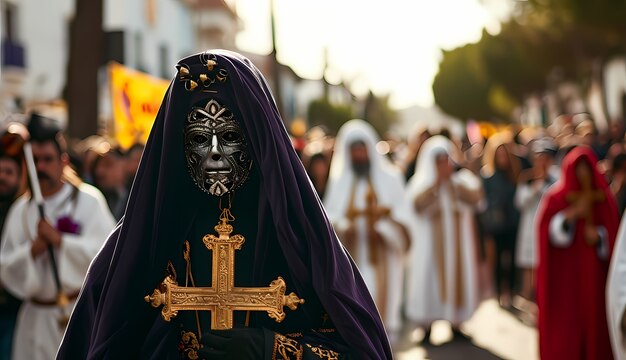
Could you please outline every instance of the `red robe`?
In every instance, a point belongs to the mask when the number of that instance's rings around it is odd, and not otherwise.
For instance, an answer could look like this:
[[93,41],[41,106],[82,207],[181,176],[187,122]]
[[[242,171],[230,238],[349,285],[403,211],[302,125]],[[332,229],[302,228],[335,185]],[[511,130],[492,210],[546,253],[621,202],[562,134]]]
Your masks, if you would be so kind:
[[[548,192],[542,200],[538,215],[539,247],[539,260],[537,276],[537,302],[539,309],[538,323],[540,356],[542,360],[560,359],[571,359],[608,360],[613,359],[607,324],[605,306],[605,289],[610,257],[619,224],[618,212],[615,201],[604,178],[596,168],[597,160],[591,149],[584,147],[576,147],[563,159],[561,179]],[[575,172],[575,167],[579,161],[585,161],[591,165],[593,188],[602,190],[606,201],[594,203],[593,210],[594,225],[607,228],[609,255],[605,260],[600,258],[595,247],[588,245],[584,238],[584,220],[578,219],[574,228],[573,242],[565,247],[556,247],[550,243],[549,225],[553,216],[569,207],[570,203],[565,199],[568,194],[581,188]]]

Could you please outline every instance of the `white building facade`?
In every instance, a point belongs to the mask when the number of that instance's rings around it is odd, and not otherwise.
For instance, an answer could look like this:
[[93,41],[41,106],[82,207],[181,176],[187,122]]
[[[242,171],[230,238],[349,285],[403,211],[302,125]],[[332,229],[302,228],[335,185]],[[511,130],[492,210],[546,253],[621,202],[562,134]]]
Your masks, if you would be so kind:
[[[181,58],[206,48],[217,47],[234,49],[234,39],[241,25],[234,11],[222,0],[103,0],[104,57],[102,61],[103,69],[108,61],[117,61],[128,67],[149,73],[153,76],[170,79],[175,73],[175,64]],[[0,91],[0,120],[6,118],[8,114],[26,110],[34,105],[52,103],[62,99],[67,76],[70,22],[75,12],[75,0],[0,0],[0,33],[2,41]]]
[[64,87],[68,52],[69,32],[69,25],[73,12],[74,7],[73,0],[0,0],[1,20],[2,62],[0,85],[0,114],[18,110],[21,103],[41,102],[60,98]]

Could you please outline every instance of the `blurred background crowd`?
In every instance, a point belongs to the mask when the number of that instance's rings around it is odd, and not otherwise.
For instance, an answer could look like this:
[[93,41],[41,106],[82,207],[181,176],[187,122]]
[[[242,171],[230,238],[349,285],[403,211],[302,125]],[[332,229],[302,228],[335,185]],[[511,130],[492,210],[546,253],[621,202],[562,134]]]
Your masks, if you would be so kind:
[[[471,226],[462,230],[471,232],[469,247],[463,248],[474,258],[472,262],[474,281],[469,282],[478,301],[471,310],[475,311],[480,301],[496,298],[501,307],[529,326],[536,327],[537,307],[535,300],[535,272],[538,262],[538,255],[535,219],[542,194],[561,177],[560,161],[572,149],[578,146],[589,146],[598,158],[598,168],[606,179],[617,203],[621,217],[626,206],[626,147],[625,132],[621,123],[614,123],[610,132],[600,134],[589,114],[561,115],[548,128],[538,127],[471,125],[460,135],[443,126],[420,122],[411,129],[406,138],[392,136],[376,139],[373,153],[365,156],[371,162],[374,157],[384,157],[402,178],[401,186],[394,189],[411,200],[415,199],[408,186],[419,168],[420,150],[429,139],[445,137],[454,145],[450,151],[451,172],[470,171],[480,182],[479,198],[473,201]],[[118,221],[123,214],[130,189],[141,158],[143,144],[137,142],[124,151],[113,138],[94,135],[73,143],[68,149],[69,165],[83,182],[93,185],[102,193],[112,215]],[[315,126],[299,137],[292,137],[294,147],[299,154],[314,187],[325,204],[332,200],[327,193],[333,155],[337,151],[336,136],[323,126]],[[3,220],[12,202],[28,189],[26,171],[20,156],[14,154],[16,144],[14,132],[10,126],[3,131],[0,164],[0,196]],[[396,293],[403,300],[398,314],[403,320],[394,328],[398,331],[422,324],[413,322],[406,314],[406,308],[411,307],[406,294],[409,281],[417,281],[404,273],[404,284],[385,290]],[[4,289],[0,298],[4,319],[2,331],[9,332],[16,319],[20,301]],[[410,247],[419,247],[421,242],[428,242],[427,235],[413,233]],[[405,273],[406,262],[414,261],[408,256],[405,260],[388,264]],[[400,340],[401,334],[395,334],[396,346]],[[428,331],[422,341],[428,343]],[[473,134],[474,142],[466,135]],[[471,318],[471,312],[464,319]]]
[[[474,226],[477,233],[474,244],[479,268],[479,290],[483,299],[495,295],[502,307],[515,311],[522,321],[534,324],[536,315],[535,294],[535,270],[538,260],[537,237],[534,221],[542,194],[561,177],[561,159],[576,146],[589,146],[598,158],[598,168],[605,177],[618,205],[620,219],[623,214],[626,204],[625,180],[626,170],[626,145],[624,126],[619,122],[614,123],[610,132],[599,134],[589,114],[560,115],[549,127],[534,127],[504,126],[499,129],[489,126],[470,129],[462,136],[455,135],[448,128],[423,124],[416,125],[405,139],[391,138],[380,140],[376,145],[377,151],[389,159],[402,173],[406,182],[410,182],[418,165],[418,157],[423,143],[433,136],[444,136],[456,144],[452,158],[454,171],[469,170],[481,180],[483,193],[475,212]],[[313,184],[321,198],[324,198],[333,152],[334,137],[318,127],[310,130],[301,149],[302,159]],[[478,141],[472,142],[466,134],[478,131]]]

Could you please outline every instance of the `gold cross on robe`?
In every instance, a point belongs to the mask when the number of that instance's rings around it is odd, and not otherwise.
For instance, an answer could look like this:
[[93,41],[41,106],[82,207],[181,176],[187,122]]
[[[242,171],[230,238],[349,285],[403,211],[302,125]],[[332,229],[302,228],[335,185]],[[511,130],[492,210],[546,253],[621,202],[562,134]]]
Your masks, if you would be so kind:
[[[593,226],[594,223],[593,218],[593,213],[594,203],[599,203],[605,201],[605,193],[600,189],[594,189],[592,185],[592,172],[587,163],[582,162],[576,165],[576,174],[581,186],[580,191],[575,191],[569,192],[566,196],[567,201],[572,204],[578,201],[583,201],[585,204],[585,211],[583,216],[584,226]],[[597,241],[593,241],[587,237],[587,243],[594,246]]]
[[240,249],[245,239],[240,235],[230,235],[234,229],[228,222],[228,217],[223,214],[220,223],[214,227],[219,236],[209,234],[204,236],[203,241],[208,250],[212,250],[212,282],[211,287],[180,287],[172,276],[167,276],[160,285],[152,294],[143,298],[155,308],[163,305],[161,313],[164,320],[169,321],[181,310],[203,310],[211,312],[211,330],[218,330],[233,329],[233,311],[266,311],[270,317],[280,323],[285,317],[284,305],[295,311],[298,305],[305,302],[294,293],[285,296],[286,288],[285,281],[280,277],[272,281],[269,287],[235,287],[234,282],[235,269],[234,262],[234,251]]
[[366,204],[364,209],[358,209],[354,206],[356,187],[356,182],[353,186],[350,202],[347,210],[346,217],[353,225],[358,217],[365,217],[367,226],[369,251],[369,260],[373,265],[377,265],[379,262],[379,256],[382,251],[383,244],[379,234],[377,232],[375,226],[378,221],[391,215],[391,208],[379,206],[377,197],[370,179],[368,179],[368,186],[366,196]]
[[[356,226],[356,219],[363,216],[366,220],[367,232],[369,263],[375,268],[376,286],[376,304],[381,314],[385,314],[386,310],[387,296],[388,267],[387,260],[387,250],[382,236],[376,229],[376,225],[379,220],[386,218],[390,220],[391,208],[379,206],[378,199],[370,178],[368,179],[367,190],[365,198],[365,208],[359,209],[355,207],[356,180],[354,181],[349,204],[346,215],[347,219],[351,222],[351,226]],[[352,248],[347,249],[352,253],[356,255],[356,238],[349,242]]]

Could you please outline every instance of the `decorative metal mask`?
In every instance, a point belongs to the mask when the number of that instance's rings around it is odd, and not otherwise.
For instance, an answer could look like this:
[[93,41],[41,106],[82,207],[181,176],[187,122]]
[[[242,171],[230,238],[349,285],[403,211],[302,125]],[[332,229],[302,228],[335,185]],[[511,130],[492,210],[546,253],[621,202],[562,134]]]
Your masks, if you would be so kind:
[[215,100],[210,100],[204,108],[194,106],[188,115],[184,130],[185,146],[185,154],[189,171],[195,183],[204,191],[212,195],[221,196],[239,187],[247,178],[252,165],[252,161],[248,153],[244,133],[236,121],[232,112]]

